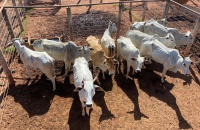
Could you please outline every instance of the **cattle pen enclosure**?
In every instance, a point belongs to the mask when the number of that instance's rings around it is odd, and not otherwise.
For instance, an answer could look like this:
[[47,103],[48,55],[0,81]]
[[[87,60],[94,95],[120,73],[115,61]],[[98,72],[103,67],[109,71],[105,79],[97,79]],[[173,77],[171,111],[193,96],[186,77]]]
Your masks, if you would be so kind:
[[[37,0],[29,6],[24,6],[22,0],[15,0],[9,1],[5,0],[0,3],[0,5],[5,6],[0,8],[0,47],[4,57],[15,81],[15,86],[10,86],[1,65],[0,82],[1,92],[0,101],[0,129],[67,129],[76,130],[81,129],[85,130],[108,129],[171,129],[200,129],[200,93],[200,86],[198,69],[193,63],[190,68],[190,76],[184,76],[181,72],[175,73],[171,72],[167,72],[167,77],[164,85],[160,84],[160,79],[162,71],[162,65],[154,62],[146,67],[142,72],[135,75],[131,75],[127,81],[124,75],[125,70],[121,73],[110,76],[106,74],[106,80],[102,79],[101,73],[97,82],[106,92],[97,92],[94,98],[94,109],[89,117],[81,117],[81,105],[79,100],[78,93],[74,93],[73,77],[72,73],[69,77],[63,78],[60,64],[56,64],[56,80],[57,90],[53,93],[51,82],[43,75],[37,77],[32,69],[32,75],[30,80],[25,79],[26,76],[24,66],[18,61],[19,57],[15,53],[15,49],[11,47],[5,50],[4,47],[13,37],[25,36],[29,36],[34,39],[61,37],[62,41],[66,41],[73,38],[73,41],[79,45],[86,44],[85,40],[90,34],[100,39],[108,25],[109,20],[115,22],[120,28],[114,37],[115,39],[119,36],[124,36],[129,29],[130,25],[136,21],[148,20],[152,18],[158,20],[167,17],[167,26],[176,28],[185,34],[188,30],[196,35],[194,42],[189,53],[193,53],[192,61],[196,61],[199,56],[200,46],[199,18],[200,4],[195,5],[190,2],[185,6],[177,5],[174,1],[166,2],[145,0],[147,1],[132,1],[132,6],[130,11],[130,1],[122,1],[123,5],[113,0],[106,0],[99,4],[100,0],[93,0],[90,13],[86,14],[89,5],[89,1],[82,1],[76,6],[76,1],[68,0],[62,0],[58,5],[50,0]],[[181,54],[184,54],[186,46],[181,48]],[[11,8],[15,4],[20,8]]]

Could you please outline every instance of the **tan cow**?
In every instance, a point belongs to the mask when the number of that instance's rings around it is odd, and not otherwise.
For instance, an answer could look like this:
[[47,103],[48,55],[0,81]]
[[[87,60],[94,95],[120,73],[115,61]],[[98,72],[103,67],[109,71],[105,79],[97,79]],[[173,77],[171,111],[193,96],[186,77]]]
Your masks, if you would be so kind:
[[114,74],[115,70],[115,62],[118,62],[112,57],[108,57],[106,56],[104,51],[99,43],[99,39],[97,39],[97,38],[93,36],[88,36],[90,37],[87,37],[86,41],[88,45],[89,46],[93,48],[92,52],[91,50],[90,52],[90,56],[93,62],[93,74],[96,68],[97,67],[98,67],[102,70],[103,74],[103,79],[105,79],[105,76],[104,71],[105,73],[108,69],[109,75],[112,74]]

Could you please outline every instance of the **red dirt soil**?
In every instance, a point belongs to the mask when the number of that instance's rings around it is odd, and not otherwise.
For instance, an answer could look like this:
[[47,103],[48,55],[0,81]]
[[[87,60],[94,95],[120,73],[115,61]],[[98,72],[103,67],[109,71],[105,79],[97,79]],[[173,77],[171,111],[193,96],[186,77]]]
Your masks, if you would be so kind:
[[[35,72],[31,70],[32,75],[30,80],[24,79],[26,76],[24,65],[19,62],[17,56],[11,66],[16,71],[13,75],[16,82],[15,87],[10,87],[4,112],[1,129],[17,130],[32,129],[81,130],[123,130],[152,129],[200,129],[200,77],[197,68],[192,64],[190,68],[190,76],[185,76],[180,72],[174,73],[168,71],[164,85],[160,84],[162,69],[162,65],[154,62],[139,73],[134,76],[130,74],[130,78],[126,80],[124,73],[126,74],[125,70],[120,73],[111,76],[107,75],[104,81],[101,73],[96,84],[100,85],[106,92],[97,92],[93,98],[94,102],[92,111],[90,116],[81,117],[81,104],[79,100],[78,93],[74,93],[73,77],[72,73],[64,79],[61,75],[64,73],[60,66],[63,64],[56,63],[56,72],[57,76],[56,81],[57,88],[55,92],[52,92],[52,83],[42,74],[36,77]],[[74,41],[78,44],[84,44],[87,36],[92,35],[101,38],[106,28],[110,19],[117,24],[118,6],[112,5],[92,6],[91,13],[86,15],[87,7],[72,7],[74,35]],[[66,37],[68,34],[66,10],[67,9],[63,8],[53,15],[53,9],[35,9],[31,10],[27,25],[27,33],[33,38],[48,38],[63,35]],[[120,35],[125,35],[125,32],[129,29],[130,23],[127,18],[123,15],[121,25]],[[73,0],[67,1],[63,0],[63,4],[74,2]],[[127,17],[128,12],[125,12]],[[89,1],[82,1],[83,3]]]

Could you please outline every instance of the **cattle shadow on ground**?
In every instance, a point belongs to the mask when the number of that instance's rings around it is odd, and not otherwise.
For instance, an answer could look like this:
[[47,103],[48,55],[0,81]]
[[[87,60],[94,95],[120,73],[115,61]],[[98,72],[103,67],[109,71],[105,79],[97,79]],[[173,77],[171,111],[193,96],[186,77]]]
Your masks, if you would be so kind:
[[109,74],[105,73],[105,79],[103,79],[103,75],[101,71],[98,77],[98,81],[100,82],[98,82],[100,87],[102,87],[104,91],[112,91],[113,86],[112,79],[112,75],[107,75]]
[[90,117],[86,115],[87,116],[82,116],[81,114],[82,110],[81,103],[79,99],[78,93],[76,93],[76,95],[75,93],[73,97],[74,99],[72,105],[69,111],[69,116],[68,121],[69,129],[72,130],[90,130]]
[[[170,83],[169,84],[166,80],[164,84],[165,85],[161,84],[160,77],[160,75],[156,74],[153,70],[149,69],[146,69],[141,72],[138,78],[139,87],[146,93],[150,96],[152,96],[163,102],[164,102],[169,106],[175,111],[178,118],[179,123],[179,127],[180,129],[184,129],[191,128],[191,125],[186,121],[182,115],[180,110],[176,102],[176,97],[169,91],[173,88],[174,84]],[[146,78],[141,78],[144,77]]]
[[[120,69],[118,74],[117,75],[116,73],[114,78],[117,84],[131,100],[133,102],[134,106],[134,110],[129,112],[126,112],[132,114],[134,113],[134,118],[136,120],[141,120],[142,117],[147,118],[149,117],[145,115],[145,114],[140,111],[140,107],[139,105],[138,98],[139,94],[136,86],[133,80],[129,79],[130,78],[126,79],[124,75],[125,74],[127,73],[126,71],[127,67],[126,67],[127,65],[125,61],[123,61],[124,66],[126,66],[123,69],[124,74],[122,74],[122,73],[121,69]],[[121,65],[120,68],[122,67]],[[124,77],[123,79],[121,78]]]
[[[9,91],[8,95],[10,95],[14,97],[14,101],[17,102],[25,109],[29,116],[30,117],[37,115],[42,115],[48,112],[49,108],[50,108],[52,99],[53,99],[54,95],[51,91],[52,91],[52,86],[50,81],[45,83],[45,84],[39,80],[33,84],[31,84],[28,86],[25,84],[20,84],[16,86],[9,89]],[[38,87],[39,86],[41,87]]]
[[[189,84],[190,85],[192,81],[192,77],[191,76],[187,76],[183,74],[181,73],[183,72],[180,73],[181,70],[179,70],[179,71],[175,73],[171,71],[168,70],[166,73],[166,82],[167,80],[168,75],[169,76],[175,78],[179,78],[183,80],[184,80],[183,85]],[[155,62],[153,61],[152,60],[152,64],[145,65],[147,66],[145,67],[161,73],[162,74],[163,69],[163,65]],[[161,81],[161,75],[160,77],[160,83]]]
[[56,91],[54,92],[52,91],[53,87],[52,82],[49,80],[47,80],[45,75],[43,74],[39,79],[35,78],[34,79],[26,80],[24,84],[19,84],[13,87],[10,87],[9,90],[8,95],[10,95],[14,97],[14,101],[17,102],[23,107],[30,117],[37,115],[42,115],[48,112],[51,105],[51,103],[55,95],[57,95],[61,97],[72,97],[73,95],[72,91],[73,93],[74,86],[73,84],[67,83],[56,82]]
[[190,68],[190,76],[191,74],[195,82],[199,85],[200,85],[200,80],[199,79],[196,75],[193,69],[193,68],[190,67],[189,70]]
[[105,120],[111,119],[111,121],[114,117],[115,119],[115,117],[108,108],[106,102],[104,98],[105,94],[105,92],[97,92],[94,96],[93,101],[94,99],[95,104],[100,107],[101,107],[102,114],[101,115],[99,119],[99,123],[100,123]]

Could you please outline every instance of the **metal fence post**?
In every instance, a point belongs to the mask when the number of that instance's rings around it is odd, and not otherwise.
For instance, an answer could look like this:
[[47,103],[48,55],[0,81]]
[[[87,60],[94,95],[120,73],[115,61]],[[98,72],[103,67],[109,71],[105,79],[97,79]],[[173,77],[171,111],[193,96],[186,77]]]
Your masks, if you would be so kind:
[[200,28],[200,18],[199,16],[193,31],[192,34],[193,38],[193,42],[190,44],[188,44],[184,53],[184,57],[188,56],[188,54],[190,50],[192,45],[193,45],[195,38]]
[[0,63],[6,75],[6,76],[8,79],[10,85],[14,85],[15,83],[15,82],[11,73],[9,69],[8,68],[7,64],[4,58],[1,50],[0,51]]
[[171,2],[171,0],[167,0],[165,9],[164,13],[163,18],[167,18],[167,16]]
[[[20,27],[21,31],[24,31],[23,24],[22,26],[22,21],[21,21],[19,12],[17,8],[14,8],[16,15],[16,17],[18,21],[18,23]],[[16,1],[14,0],[12,0],[13,6],[16,6]]]
[[132,11],[131,13],[132,7],[132,2],[130,2],[129,13],[129,17],[131,24],[132,22]]
[[143,4],[144,12],[143,10],[142,21],[146,20],[145,19],[147,7],[147,2],[144,2]]
[[3,16],[5,20],[6,25],[11,36],[11,38],[14,38],[15,36],[10,22],[8,17],[7,12],[5,8],[3,8],[2,13]]
[[73,41],[73,31],[72,22],[71,9],[70,7],[67,7],[67,14],[68,24],[70,35],[70,40]]
[[119,5],[118,19],[117,32],[116,37],[116,41],[118,39],[120,30],[121,22],[121,18],[122,14],[123,4],[121,2]]

